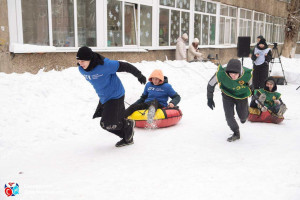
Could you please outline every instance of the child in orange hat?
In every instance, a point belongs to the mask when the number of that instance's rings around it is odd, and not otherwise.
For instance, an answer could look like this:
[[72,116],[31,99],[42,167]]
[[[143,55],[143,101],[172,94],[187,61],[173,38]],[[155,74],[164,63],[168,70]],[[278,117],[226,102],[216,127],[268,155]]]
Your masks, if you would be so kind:
[[[151,74],[148,80],[150,81],[146,84],[144,91],[141,96],[140,99],[126,109],[125,113],[125,117],[127,117],[131,115],[134,111],[144,109],[149,109],[148,114],[148,122],[152,123],[150,122],[152,121],[155,114],[157,108],[169,107],[172,108],[176,106],[180,101],[181,98],[177,92],[172,88],[171,84],[168,83],[168,79],[164,76],[162,71],[158,69],[155,69]],[[168,100],[169,96],[172,100],[168,103]]]

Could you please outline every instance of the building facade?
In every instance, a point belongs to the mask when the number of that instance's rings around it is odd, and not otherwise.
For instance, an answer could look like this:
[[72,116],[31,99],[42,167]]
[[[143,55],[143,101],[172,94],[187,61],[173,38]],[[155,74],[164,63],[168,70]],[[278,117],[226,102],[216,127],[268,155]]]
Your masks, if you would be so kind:
[[280,45],[284,40],[284,30],[287,14],[287,1],[269,0],[264,1],[258,0],[146,0],[0,0],[1,4],[0,33],[0,57],[1,61],[0,66],[0,72],[27,72],[35,73],[42,68],[46,70],[61,69],[76,65],[75,54],[80,46],[89,46],[94,50],[112,59],[121,60],[126,60],[130,62],[138,62],[144,60],[173,60],[175,56],[176,39],[184,33],[189,34],[189,45],[195,36],[200,40],[199,47],[205,55],[212,54],[217,54],[223,64],[231,58],[236,56],[238,36],[250,36],[252,45],[256,43],[257,35],[263,35],[269,44],[276,42]]

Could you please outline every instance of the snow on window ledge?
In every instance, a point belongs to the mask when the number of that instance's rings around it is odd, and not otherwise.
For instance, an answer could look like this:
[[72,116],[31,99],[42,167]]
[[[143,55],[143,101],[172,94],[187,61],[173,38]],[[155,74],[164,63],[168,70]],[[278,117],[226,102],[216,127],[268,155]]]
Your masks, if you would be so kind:
[[[77,52],[79,48],[80,47],[61,47],[47,46],[43,46],[27,44],[12,43],[11,45],[10,43],[10,52],[17,53],[46,53],[50,52],[54,53],[57,52]],[[120,47],[115,47],[103,48],[91,47],[92,50],[97,52],[101,51],[99,52],[149,52],[145,49],[143,48],[132,47],[134,48]]]
[[12,43],[9,48],[10,50],[10,52],[17,53],[37,53],[52,52],[56,52],[56,47],[52,46],[43,46],[27,44]]

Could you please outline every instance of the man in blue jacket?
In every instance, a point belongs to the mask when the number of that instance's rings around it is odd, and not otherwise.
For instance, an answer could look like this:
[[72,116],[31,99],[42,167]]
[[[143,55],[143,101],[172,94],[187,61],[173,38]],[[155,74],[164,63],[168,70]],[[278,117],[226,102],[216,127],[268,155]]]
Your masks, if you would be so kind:
[[115,146],[118,147],[133,144],[133,139],[135,122],[132,120],[125,119],[124,115],[125,111],[124,100],[125,91],[120,79],[115,72],[129,72],[135,76],[141,84],[146,84],[146,77],[134,66],[128,63],[108,59],[94,52],[88,47],[81,47],[77,53],[77,59],[80,73],[84,76],[87,81],[91,83],[100,99],[99,103],[93,118],[101,117],[100,126],[104,129],[122,138]]

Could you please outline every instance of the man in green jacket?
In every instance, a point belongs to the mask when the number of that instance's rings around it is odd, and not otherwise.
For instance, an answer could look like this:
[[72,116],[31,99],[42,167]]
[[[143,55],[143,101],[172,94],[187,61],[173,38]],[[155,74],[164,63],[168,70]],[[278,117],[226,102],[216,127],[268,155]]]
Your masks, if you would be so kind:
[[226,120],[228,125],[233,132],[233,135],[226,140],[230,142],[240,139],[240,134],[239,127],[235,119],[234,106],[236,106],[236,111],[240,119],[241,123],[245,123],[247,119],[249,114],[248,107],[248,97],[251,96],[251,90],[249,86],[249,83],[252,77],[252,70],[241,66],[241,62],[236,59],[231,59],[228,63],[226,69],[219,65],[218,70],[214,76],[210,80],[208,84],[207,89],[208,106],[213,110],[215,104],[213,98],[214,89],[217,83],[218,83],[222,93],[223,107],[225,114]]

